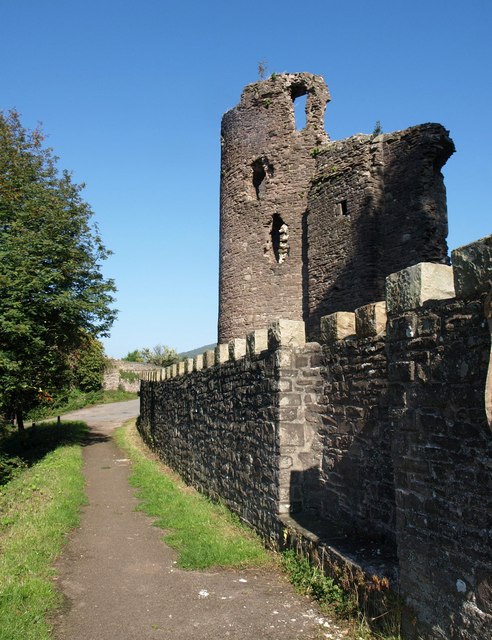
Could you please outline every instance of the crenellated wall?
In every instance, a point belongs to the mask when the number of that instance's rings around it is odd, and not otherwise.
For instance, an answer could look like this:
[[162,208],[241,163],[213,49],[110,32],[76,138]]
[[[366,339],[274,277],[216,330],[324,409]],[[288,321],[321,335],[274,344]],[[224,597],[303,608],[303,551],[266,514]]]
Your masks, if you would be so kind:
[[170,466],[202,491],[223,500],[274,544],[282,544],[285,528],[295,531],[329,571],[335,561],[362,567],[368,573],[387,571],[397,576],[404,601],[404,637],[417,640],[474,640],[488,637],[492,623],[491,493],[492,445],[492,375],[489,371],[492,272],[492,236],[452,252],[453,266],[424,262],[387,276],[385,300],[322,317],[319,343],[305,343],[303,322],[281,320],[186,362],[158,372],[148,372],[142,386],[140,432]]
[[279,514],[302,508],[302,482],[291,492],[291,472],[303,470],[308,462],[314,464],[319,458],[312,446],[315,433],[312,423],[305,420],[304,406],[320,388],[315,369],[319,364],[319,349],[305,347],[304,323],[280,319],[267,329],[252,332],[244,339],[236,339],[172,367],[144,374],[141,386],[141,412],[139,429],[143,437],[161,456],[164,461],[181,474],[184,479],[209,495],[221,499],[267,539],[271,538],[278,544],[281,528]]

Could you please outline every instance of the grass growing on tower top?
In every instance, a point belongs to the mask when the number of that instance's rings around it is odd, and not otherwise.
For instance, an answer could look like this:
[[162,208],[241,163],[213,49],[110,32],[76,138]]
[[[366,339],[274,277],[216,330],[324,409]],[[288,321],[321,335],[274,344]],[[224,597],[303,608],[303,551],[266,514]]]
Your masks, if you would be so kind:
[[115,431],[115,439],[118,445],[125,450],[133,462],[130,483],[139,489],[137,496],[141,503],[139,508],[156,519],[154,524],[166,531],[164,535],[165,542],[179,553],[178,564],[184,569],[203,569],[211,567],[258,566],[272,562],[271,556],[264,548],[259,538],[242,525],[239,519],[222,505],[213,503],[208,499],[180,481],[159,462],[150,458],[150,452],[144,454],[145,448],[134,426],[135,421],[131,420]]

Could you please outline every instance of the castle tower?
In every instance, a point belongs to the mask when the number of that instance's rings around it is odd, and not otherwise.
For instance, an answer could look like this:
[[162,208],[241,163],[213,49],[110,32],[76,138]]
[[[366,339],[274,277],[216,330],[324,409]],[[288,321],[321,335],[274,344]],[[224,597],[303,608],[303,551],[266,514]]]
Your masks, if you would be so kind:
[[[270,79],[246,86],[239,105],[224,115],[222,123],[221,208],[219,309],[219,342],[223,343],[269,325],[276,318],[305,321],[308,340],[319,340],[320,317],[338,311],[351,311],[372,301],[384,299],[385,276],[420,262],[448,263],[446,194],[441,169],[455,149],[447,131],[440,124],[428,123],[388,134],[359,135],[331,143],[324,129],[324,109],[330,97],[323,78],[305,73],[272,75]],[[294,103],[302,95],[306,96],[306,126],[296,129]]]
[[[324,129],[324,111],[330,96],[323,78],[306,73],[273,75],[267,80],[248,85],[243,92],[240,104],[225,114],[222,121],[222,151],[221,174],[219,318],[218,341],[223,343],[235,337],[242,337],[250,330],[266,327],[271,320],[279,317],[296,320],[303,320],[303,221],[307,206],[307,197],[316,163],[316,155],[320,146],[329,142]],[[301,130],[296,129],[294,101],[306,94],[306,124]]]

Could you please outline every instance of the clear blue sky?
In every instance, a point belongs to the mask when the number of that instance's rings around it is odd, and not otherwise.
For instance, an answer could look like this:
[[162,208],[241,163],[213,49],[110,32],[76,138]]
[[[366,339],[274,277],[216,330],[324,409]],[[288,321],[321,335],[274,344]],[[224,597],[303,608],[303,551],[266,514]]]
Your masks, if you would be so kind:
[[238,103],[243,86],[257,80],[257,61],[267,60],[268,72],[305,71],[323,75],[333,96],[327,108],[326,127],[332,139],[344,138],[359,132],[371,133],[378,119],[386,132],[425,122],[440,122],[450,131],[458,150],[443,170],[447,187],[451,249],[492,233],[490,197],[492,178],[492,4],[491,0],[344,0],[322,0],[253,2],[240,0],[0,0],[0,109],[18,108],[25,126],[34,127],[39,120],[60,159],[60,167],[72,170],[76,181],[86,183],[85,198],[91,204],[104,241],[115,253],[104,265],[104,273],[117,281],[119,317],[105,346],[109,355],[118,357],[135,348],[163,343],[182,351],[215,341],[217,313],[220,122],[223,113]]

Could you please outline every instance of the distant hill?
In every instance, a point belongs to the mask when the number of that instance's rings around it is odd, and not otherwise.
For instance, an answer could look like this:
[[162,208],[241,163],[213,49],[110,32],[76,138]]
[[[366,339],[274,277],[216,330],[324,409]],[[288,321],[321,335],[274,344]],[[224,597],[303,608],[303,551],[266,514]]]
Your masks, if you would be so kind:
[[214,344],[208,344],[190,351],[184,352],[177,354],[182,358],[193,358],[193,357],[202,353],[208,350],[216,349],[217,343],[212,343]]

